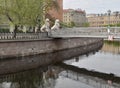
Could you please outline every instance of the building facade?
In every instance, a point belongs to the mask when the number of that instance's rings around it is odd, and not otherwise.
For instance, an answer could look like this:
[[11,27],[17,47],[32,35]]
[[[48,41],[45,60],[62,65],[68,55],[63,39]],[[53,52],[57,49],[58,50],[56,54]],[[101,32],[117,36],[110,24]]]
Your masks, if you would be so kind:
[[53,17],[51,18],[58,19],[61,21],[63,20],[63,0],[56,0],[58,4],[58,8],[56,9],[57,8],[52,8],[48,13]]
[[119,12],[116,16],[116,12],[111,13],[109,16],[107,13],[103,14],[88,14],[87,17],[88,22],[91,27],[103,27],[109,25],[115,25],[120,23],[120,14]]
[[85,25],[83,24],[87,22],[86,16],[86,12],[80,9],[75,10],[73,9],[64,9],[63,12],[63,22],[67,25],[69,25],[76,24],[74,25],[79,27]]

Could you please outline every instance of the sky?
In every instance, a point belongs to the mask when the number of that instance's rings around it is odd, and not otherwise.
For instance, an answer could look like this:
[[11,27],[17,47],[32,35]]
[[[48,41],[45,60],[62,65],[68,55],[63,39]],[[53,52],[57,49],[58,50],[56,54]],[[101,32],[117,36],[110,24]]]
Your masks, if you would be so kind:
[[97,13],[98,14],[103,13],[107,13],[108,10],[111,10],[112,12],[116,11],[120,11],[120,0],[63,0],[63,8],[66,9],[72,8],[73,9],[78,9],[79,8],[86,11],[86,13],[90,14],[93,13]]

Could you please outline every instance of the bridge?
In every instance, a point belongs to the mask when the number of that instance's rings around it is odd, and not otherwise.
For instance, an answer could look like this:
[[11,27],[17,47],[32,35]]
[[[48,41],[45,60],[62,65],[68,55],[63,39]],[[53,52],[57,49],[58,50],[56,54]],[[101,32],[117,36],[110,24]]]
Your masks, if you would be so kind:
[[107,29],[106,27],[90,27],[86,28],[83,27],[79,28],[72,28],[62,29],[58,31],[54,32],[52,32],[52,37],[58,38],[56,37],[60,38],[58,37],[86,37],[95,38],[99,38],[108,39],[110,37],[114,37],[114,39],[120,39],[120,28],[118,28],[112,27],[111,30],[110,34],[108,34]]
[[120,29],[118,26],[117,28],[113,27],[111,28],[111,32],[112,33],[108,34],[107,29],[106,27],[90,27],[84,28],[86,27],[82,27],[78,28],[65,28],[58,30],[52,31],[47,33],[47,32],[30,33],[16,33],[16,37],[14,39],[13,37],[14,33],[0,33],[0,40],[27,40],[25,39],[31,40],[36,39],[51,38],[66,38],[70,37],[68,38],[73,37],[87,37],[94,38],[98,38],[109,39],[107,38],[111,37],[115,39],[120,39]]

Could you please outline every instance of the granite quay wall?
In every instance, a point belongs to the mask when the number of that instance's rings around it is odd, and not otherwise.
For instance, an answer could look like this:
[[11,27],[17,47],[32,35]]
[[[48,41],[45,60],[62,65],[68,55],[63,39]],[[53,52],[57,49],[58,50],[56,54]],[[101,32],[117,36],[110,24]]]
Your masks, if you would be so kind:
[[[48,53],[47,54],[45,53],[46,54],[34,55],[30,56],[18,57],[17,58],[15,57],[11,59],[4,59],[0,60],[0,75],[5,74],[3,75],[11,73],[24,71],[27,70],[36,68],[41,67],[47,67],[45,66],[50,65],[58,62],[58,63],[63,61],[66,60],[76,58],[80,57],[79,56],[84,54],[89,55],[89,53],[93,54],[100,49],[101,49],[102,45],[103,45],[103,41],[100,39],[95,39],[97,40],[93,42],[93,40],[91,40],[91,44],[89,39],[88,43],[90,44],[87,44],[86,40],[88,39],[83,38],[85,39],[75,39],[76,40],[74,41],[78,41],[78,40],[82,42],[83,43],[79,43],[77,47],[76,45],[76,48],[63,49],[56,52]],[[73,38],[72,40],[71,38],[71,43],[74,40]],[[83,44],[85,43],[85,45],[81,45]],[[66,40],[61,40],[64,41]]]
[[23,56],[35,55],[37,54],[48,53],[57,51],[62,50],[78,47],[82,46],[86,46],[91,44],[98,43],[103,41],[103,39],[93,38],[69,38],[59,39],[55,39],[47,38],[49,39],[33,40],[22,40],[16,41],[18,40],[12,40],[0,41],[0,57],[1,59],[4,58],[16,57]]

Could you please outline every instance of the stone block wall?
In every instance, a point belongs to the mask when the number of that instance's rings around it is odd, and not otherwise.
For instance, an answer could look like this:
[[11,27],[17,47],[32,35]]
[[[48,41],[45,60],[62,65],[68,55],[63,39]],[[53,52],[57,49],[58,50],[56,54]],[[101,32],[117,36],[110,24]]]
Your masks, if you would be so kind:
[[102,39],[94,38],[66,38],[62,39],[50,39],[34,40],[25,40],[27,41],[23,40],[17,41],[16,40],[12,41],[13,40],[7,41],[9,40],[5,41],[0,41],[0,57],[1,59],[4,58],[14,57],[25,56],[40,54],[44,53],[48,53],[57,51],[62,50],[73,48],[80,47],[80,46],[84,46],[99,42],[102,41],[100,42],[104,41]]

